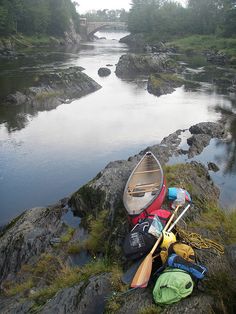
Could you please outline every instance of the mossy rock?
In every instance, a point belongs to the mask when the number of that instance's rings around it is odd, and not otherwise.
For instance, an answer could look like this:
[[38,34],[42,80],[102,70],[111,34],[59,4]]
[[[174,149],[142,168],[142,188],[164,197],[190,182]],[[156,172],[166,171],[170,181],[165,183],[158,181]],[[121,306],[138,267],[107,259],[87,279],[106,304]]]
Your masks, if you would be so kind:
[[162,96],[160,95],[172,93],[175,89],[175,88],[180,86],[184,84],[184,80],[180,78],[175,74],[171,73],[159,73],[157,74],[152,74],[149,78],[147,88],[148,92],[157,96]]

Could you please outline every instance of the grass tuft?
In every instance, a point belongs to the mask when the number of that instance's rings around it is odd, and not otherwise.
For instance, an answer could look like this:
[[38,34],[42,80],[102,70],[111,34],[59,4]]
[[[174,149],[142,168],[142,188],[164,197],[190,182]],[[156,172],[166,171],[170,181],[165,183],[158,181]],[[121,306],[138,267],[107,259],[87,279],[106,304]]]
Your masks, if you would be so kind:
[[84,245],[85,249],[95,254],[96,253],[104,253],[107,251],[108,247],[108,234],[109,228],[107,219],[108,211],[106,210],[102,210],[98,215],[96,219],[92,216],[88,219],[89,230],[89,234],[88,239],[85,240]]
[[75,230],[74,228],[70,227],[68,227],[67,232],[63,235],[60,237],[60,239],[62,243],[66,243],[70,241],[72,238],[74,234]]

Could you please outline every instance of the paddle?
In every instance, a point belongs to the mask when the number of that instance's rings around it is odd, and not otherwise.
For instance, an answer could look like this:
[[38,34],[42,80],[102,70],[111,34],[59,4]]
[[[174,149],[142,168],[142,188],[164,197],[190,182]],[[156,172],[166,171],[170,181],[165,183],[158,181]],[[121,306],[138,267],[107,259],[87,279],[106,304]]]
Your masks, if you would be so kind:
[[[150,252],[145,258],[142,263],[139,267],[131,283],[131,287],[134,288],[140,287],[141,288],[145,288],[147,285],[151,275],[153,258],[153,254],[160,243],[162,239],[162,234],[161,234]],[[174,217],[181,205],[178,205],[171,216],[163,230],[163,232],[167,231]]]
[[145,257],[142,258],[134,262],[134,264],[132,264],[122,276],[121,279],[124,284],[129,284],[129,286],[131,282],[134,277],[135,274],[137,270],[143,261]]

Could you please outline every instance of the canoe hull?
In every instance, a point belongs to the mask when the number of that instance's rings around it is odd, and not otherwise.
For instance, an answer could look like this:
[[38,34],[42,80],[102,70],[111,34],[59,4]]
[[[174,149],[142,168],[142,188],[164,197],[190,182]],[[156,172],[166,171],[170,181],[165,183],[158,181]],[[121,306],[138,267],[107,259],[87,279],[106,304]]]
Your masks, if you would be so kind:
[[167,191],[165,180],[163,186],[163,187],[158,197],[154,200],[152,204],[144,210],[138,215],[130,215],[128,216],[128,220],[132,225],[136,225],[139,221],[144,219],[158,209],[160,209],[164,201]]
[[124,192],[123,198],[124,204],[130,219],[136,221],[136,218],[152,211],[152,210],[160,208],[164,200],[166,192],[166,186],[165,182],[162,168],[159,162],[156,158],[151,152],[147,152],[142,158],[132,172],[127,182]]

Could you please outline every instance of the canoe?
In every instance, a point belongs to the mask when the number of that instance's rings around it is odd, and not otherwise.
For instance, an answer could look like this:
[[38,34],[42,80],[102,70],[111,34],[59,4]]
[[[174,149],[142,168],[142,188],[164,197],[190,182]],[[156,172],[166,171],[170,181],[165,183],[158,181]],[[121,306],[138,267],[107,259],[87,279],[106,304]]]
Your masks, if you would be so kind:
[[132,172],[126,184],[123,196],[124,205],[127,211],[128,215],[133,216],[137,216],[144,212],[150,213],[152,210],[160,208],[163,201],[166,193],[166,189],[163,171],[161,166],[159,162],[152,152],[147,152],[142,158]]

